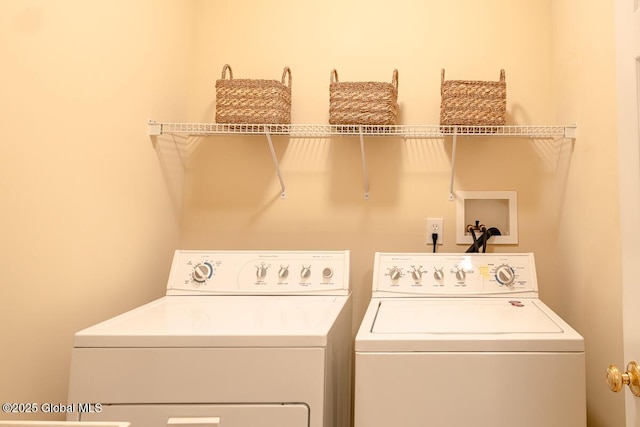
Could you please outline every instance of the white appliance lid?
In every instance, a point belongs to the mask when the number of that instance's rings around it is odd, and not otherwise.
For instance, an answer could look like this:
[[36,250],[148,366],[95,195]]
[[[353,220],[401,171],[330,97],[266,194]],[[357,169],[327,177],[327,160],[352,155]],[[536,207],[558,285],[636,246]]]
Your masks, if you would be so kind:
[[521,299],[501,298],[375,298],[371,301],[356,338],[355,351],[584,351],[584,342],[581,336],[538,299],[526,298]]
[[350,301],[350,296],[166,296],[76,333],[74,347],[293,347],[321,347],[326,345],[328,333],[346,303]]
[[515,333],[562,333],[562,329],[540,309],[534,302],[525,300],[497,299],[488,300],[476,299],[471,301],[455,299],[435,300],[414,299],[416,298],[381,302],[378,311],[372,330],[373,334],[395,334],[412,333],[435,334],[492,334]]

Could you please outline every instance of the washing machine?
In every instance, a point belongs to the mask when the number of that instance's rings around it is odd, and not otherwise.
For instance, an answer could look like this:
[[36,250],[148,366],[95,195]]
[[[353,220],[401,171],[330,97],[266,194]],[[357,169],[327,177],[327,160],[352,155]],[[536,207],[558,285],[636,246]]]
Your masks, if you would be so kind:
[[354,413],[355,427],[421,426],[530,427],[584,427],[586,423],[585,351],[583,337],[539,299],[534,255],[530,253],[510,254],[464,254],[376,253],[373,274],[372,297],[355,339],[355,387]]
[[175,253],[164,297],[76,333],[72,352],[67,419],[73,421],[127,421],[134,427],[160,426],[257,427],[347,427],[351,420],[351,382],[353,343],[351,330],[352,318],[348,251],[181,251]]

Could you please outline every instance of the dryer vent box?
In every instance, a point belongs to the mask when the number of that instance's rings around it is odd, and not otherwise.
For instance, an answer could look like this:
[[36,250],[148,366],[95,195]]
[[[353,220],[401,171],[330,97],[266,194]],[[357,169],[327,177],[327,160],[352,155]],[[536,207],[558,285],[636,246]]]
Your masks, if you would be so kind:
[[[493,227],[500,229],[501,235],[491,237],[489,244],[518,244],[517,219],[517,192],[513,191],[458,191],[456,195],[457,204],[456,211],[456,244],[473,244],[472,234],[466,230],[468,225],[475,225],[477,221],[488,228]],[[480,234],[476,232],[476,238]]]

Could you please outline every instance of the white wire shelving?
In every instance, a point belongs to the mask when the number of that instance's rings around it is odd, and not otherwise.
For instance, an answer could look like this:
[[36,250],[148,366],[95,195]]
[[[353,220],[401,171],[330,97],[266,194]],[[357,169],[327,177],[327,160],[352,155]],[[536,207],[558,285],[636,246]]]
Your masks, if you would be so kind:
[[286,196],[285,186],[271,138],[272,135],[284,135],[293,138],[315,138],[341,136],[358,136],[360,140],[365,190],[364,197],[369,199],[369,183],[364,146],[364,137],[391,137],[409,139],[429,139],[452,138],[452,163],[449,194],[449,199],[454,200],[453,184],[455,169],[455,160],[457,145],[457,137],[505,137],[539,139],[576,139],[577,125],[526,125],[480,126],[422,125],[391,125],[385,126],[355,125],[305,124],[229,124],[207,123],[162,123],[151,120],[148,123],[148,135],[155,136],[166,134],[187,136],[244,135],[266,135],[276,172],[280,181],[282,199]]
[[393,125],[385,126],[355,125],[292,124],[228,124],[206,123],[161,123],[149,121],[149,135],[174,134],[184,134],[196,136],[234,134],[253,135],[288,135],[292,137],[320,137],[343,136],[379,136],[413,138],[441,138],[454,135],[461,136],[489,136],[494,137],[501,136],[543,138],[574,138],[576,125],[518,125],[494,126]]

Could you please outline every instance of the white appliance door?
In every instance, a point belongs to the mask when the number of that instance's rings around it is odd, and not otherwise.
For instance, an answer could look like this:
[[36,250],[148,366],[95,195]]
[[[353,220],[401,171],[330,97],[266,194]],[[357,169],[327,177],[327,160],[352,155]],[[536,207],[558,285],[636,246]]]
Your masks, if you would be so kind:
[[100,412],[82,413],[80,420],[85,421],[125,420],[131,423],[131,427],[278,427],[309,427],[309,409],[305,404],[297,403],[290,404],[263,404],[259,405],[243,404],[186,404],[162,405],[150,404],[102,405]]

